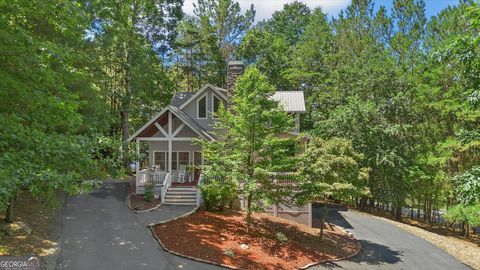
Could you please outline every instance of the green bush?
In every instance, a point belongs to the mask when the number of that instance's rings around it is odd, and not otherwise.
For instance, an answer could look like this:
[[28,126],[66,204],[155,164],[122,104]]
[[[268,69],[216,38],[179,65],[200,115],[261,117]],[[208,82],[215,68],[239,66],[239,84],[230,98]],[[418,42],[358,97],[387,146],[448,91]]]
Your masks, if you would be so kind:
[[232,208],[233,204],[238,197],[238,186],[235,182],[231,181],[221,181],[213,180],[207,184],[204,184],[200,187],[204,201],[204,203],[206,210],[212,210],[217,209],[223,211],[227,205]]
[[[462,233],[464,230],[466,235],[468,235],[468,227],[474,228],[480,226],[480,205],[465,205],[459,204],[450,207],[444,216],[445,220],[451,224],[461,224],[463,228],[462,229]],[[465,225],[467,225],[467,229],[465,230]]]
[[149,202],[153,201],[154,197],[154,184],[149,182],[145,187],[145,190],[144,199]]
[[454,223],[463,223],[467,222],[467,218],[464,211],[464,206],[460,204],[456,205],[454,205],[449,208],[445,214],[444,217],[447,222]]
[[467,206],[464,211],[469,225],[472,227],[479,227],[480,225],[480,205],[470,205],[472,206]]

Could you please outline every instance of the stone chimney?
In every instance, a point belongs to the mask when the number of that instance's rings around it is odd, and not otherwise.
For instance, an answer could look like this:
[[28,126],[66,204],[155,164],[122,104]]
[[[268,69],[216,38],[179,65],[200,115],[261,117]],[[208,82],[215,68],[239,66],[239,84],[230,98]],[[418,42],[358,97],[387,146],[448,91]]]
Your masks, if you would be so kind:
[[236,81],[239,76],[243,75],[244,69],[244,65],[242,61],[229,61],[227,65],[227,76],[226,80],[227,84],[227,89],[230,96],[232,91],[235,85]]

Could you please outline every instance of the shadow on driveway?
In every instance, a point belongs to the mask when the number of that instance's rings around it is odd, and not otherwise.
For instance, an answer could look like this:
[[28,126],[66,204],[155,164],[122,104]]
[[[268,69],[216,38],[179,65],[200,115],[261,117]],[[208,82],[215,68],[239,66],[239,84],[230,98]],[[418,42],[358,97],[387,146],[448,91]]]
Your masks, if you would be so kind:
[[118,201],[125,201],[126,197],[128,194],[129,182],[125,181],[123,182],[105,182],[98,188],[100,189],[95,189],[89,194],[92,196],[99,199],[109,199],[113,197],[114,198]]
[[[356,239],[360,242],[362,249],[360,253],[353,257],[342,261],[326,263],[314,267],[311,269],[346,269],[350,270],[393,269],[437,270],[444,269],[470,269],[453,257],[429,242],[420,238],[389,223],[385,222],[370,215],[353,210],[340,206],[329,205],[327,222],[344,228],[348,231],[353,233]],[[312,208],[313,212],[313,219],[321,219],[324,204],[314,204]]]
[[[342,216],[341,212],[347,212],[348,208],[338,205],[328,205],[327,220],[328,223],[336,225],[342,227],[346,229],[353,229],[353,226]],[[321,220],[322,217],[324,204],[319,203],[315,203],[312,208],[312,211],[313,219],[316,219]]]

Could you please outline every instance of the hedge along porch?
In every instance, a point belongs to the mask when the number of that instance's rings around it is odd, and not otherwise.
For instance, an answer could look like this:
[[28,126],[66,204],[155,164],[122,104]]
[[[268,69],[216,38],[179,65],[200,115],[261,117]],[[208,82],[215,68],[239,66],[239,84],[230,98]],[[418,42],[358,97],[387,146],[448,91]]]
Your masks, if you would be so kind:
[[[188,116],[177,108],[172,106],[168,106],[160,112],[129,138],[130,142],[135,141],[137,156],[140,156],[140,143],[146,143],[148,146],[148,159],[143,162],[142,167],[138,159],[136,162],[136,190],[138,194],[143,194],[145,190],[145,185],[149,181],[153,181],[155,186],[155,193],[161,196],[162,202],[166,202],[165,198],[170,187],[183,186],[186,197],[195,191],[195,187],[200,178],[203,161],[201,146],[196,144],[193,140],[197,138],[201,138],[209,140],[215,139]],[[173,195],[175,190],[171,190]]]

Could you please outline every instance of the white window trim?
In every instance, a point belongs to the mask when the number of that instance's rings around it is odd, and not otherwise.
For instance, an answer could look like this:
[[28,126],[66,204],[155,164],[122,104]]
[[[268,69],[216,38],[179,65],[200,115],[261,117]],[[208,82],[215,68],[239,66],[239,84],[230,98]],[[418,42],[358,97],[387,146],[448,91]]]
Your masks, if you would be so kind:
[[[196,107],[197,119],[208,119],[208,98],[207,96],[208,92],[198,98],[196,102]],[[205,117],[199,117],[199,103],[205,96]]]
[[215,115],[214,108],[214,103],[215,99],[218,99],[220,103],[220,106],[223,106],[223,102],[222,99],[215,94],[212,94],[212,103],[211,101],[212,108],[211,106],[212,110],[211,111],[212,119],[217,119],[220,117],[216,116]]
[[[179,159],[179,155],[178,153],[182,152],[187,152],[189,157],[188,158],[188,163],[187,165],[189,166],[193,164],[193,152],[195,151],[183,150],[179,150],[177,151],[172,151],[172,156],[173,158],[173,153],[176,153],[176,158],[175,162],[177,163],[177,171],[178,169]],[[152,165],[155,165],[155,153],[165,153],[165,167],[168,171],[168,151],[157,150],[153,150],[155,151],[152,151],[153,155],[152,160]],[[173,159],[172,161],[172,166],[173,164]]]

